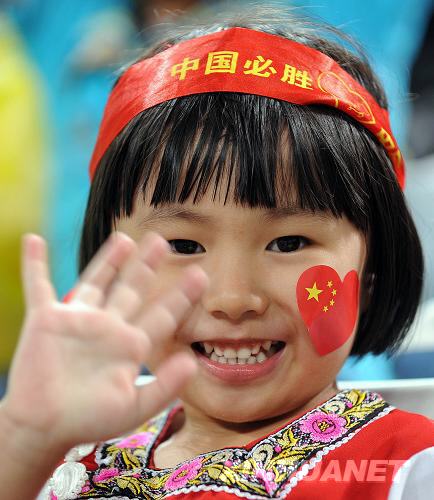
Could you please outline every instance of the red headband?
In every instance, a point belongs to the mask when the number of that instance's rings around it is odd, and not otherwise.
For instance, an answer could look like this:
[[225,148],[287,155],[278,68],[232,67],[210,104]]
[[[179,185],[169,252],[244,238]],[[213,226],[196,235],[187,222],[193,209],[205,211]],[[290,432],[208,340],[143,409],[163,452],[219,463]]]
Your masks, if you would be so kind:
[[235,92],[259,95],[279,99],[297,104],[318,104],[336,107],[360,123],[374,134],[386,150],[392,162],[399,184],[403,189],[405,177],[403,158],[391,131],[388,112],[379,106],[372,96],[331,58],[314,49],[282,37],[244,28],[233,28],[182,42],[150,58],[139,62],[130,67],[122,76],[109,97],[90,165],[90,176],[92,180],[100,160],[113,140],[134,117],[143,111],[163,102],[182,96],[213,92]]

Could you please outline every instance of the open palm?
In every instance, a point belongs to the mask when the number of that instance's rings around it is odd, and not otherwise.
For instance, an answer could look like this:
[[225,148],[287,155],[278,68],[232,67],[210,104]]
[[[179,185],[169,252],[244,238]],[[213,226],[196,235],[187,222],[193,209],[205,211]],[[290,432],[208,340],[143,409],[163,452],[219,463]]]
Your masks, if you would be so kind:
[[158,281],[158,273],[168,249],[167,242],[155,233],[148,233],[138,245],[125,235],[119,234],[113,235],[93,259],[81,277],[68,304],[58,301],[49,277],[45,241],[41,238],[31,234],[25,238],[23,248],[23,283],[25,292],[27,312],[20,340],[11,368],[8,387],[3,406],[16,425],[41,436],[55,445],[69,447],[79,443],[105,440],[133,429],[159,411],[182,390],[196,369],[195,361],[186,354],[178,353],[163,362],[155,372],[156,380],[145,386],[137,387],[134,383],[142,364],[148,361],[156,342],[169,341],[195,302],[200,298],[207,284],[207,277],[198,266],[189,266],[179,282],[150,302],[145,299]]

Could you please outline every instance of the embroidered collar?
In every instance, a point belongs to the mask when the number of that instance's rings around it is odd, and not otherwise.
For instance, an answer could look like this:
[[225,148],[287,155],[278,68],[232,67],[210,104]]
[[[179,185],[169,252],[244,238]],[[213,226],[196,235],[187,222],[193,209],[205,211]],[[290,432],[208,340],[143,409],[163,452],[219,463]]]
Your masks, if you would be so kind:
[[273,498],[284,498],[297,484],[327,453],[347,442],[363,428],[394,409],[377,394],[358,390],[346,390],[339,393],[321,405],[264,438],[249,448],[227,448],[202,454],[173,468],[159,470],[148,466],[155,444],[168,427],[177,408],[172,406],[148,422],[136,433],[125,438],[112,439],[100,445],[95,454],[98,469],[88,474],[89,480],[85,489],[77,498],[100,498],[145,499],[159,500],[172,495],[197,491],[223,491],[250,499]]

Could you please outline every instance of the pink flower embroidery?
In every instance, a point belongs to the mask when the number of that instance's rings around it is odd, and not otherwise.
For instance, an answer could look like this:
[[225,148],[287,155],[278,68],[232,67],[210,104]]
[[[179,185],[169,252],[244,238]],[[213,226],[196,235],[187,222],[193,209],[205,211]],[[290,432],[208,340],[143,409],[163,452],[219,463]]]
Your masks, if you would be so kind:
[[274,482],[275,476],[275,475],[272,471],[268,471],[264,469],[258,468],[255,472],[255,477],[261,480],[264,484],[266,490],[268,494],[272,494],[275,490],[277,488],[277,484]]
[[94,482],[102,482],[115,476],[119,475],[119,471],[118,468],[106,468],[108,469],[103,469],[97,474],[93,477]]
[[87,480],[85,484],[82,488],[81,493],[85,493],[89,491],[91,489],[90,484],[89,480],[88,482]]
[[150,442],[153,436],[152,432],[144,432],[129,436],[116,444],[117,448],[136,448],[140,446],[144,446]]
[[326,414],[320,411],[317,411],[308,416],[300,425],[300,430],[310,434],[313,440],[325,443],[341,436],[345,431],[346,419],[332,413]]
[[194,479],[197,475],[201,467],[202,463],[201,459],[196,459],[192,461],[184,464],[173,472],[168,478],[164,487],[167,490],[174,490],[185,486],[189,480]]
[[51,491],[50,492],[50,500],[58,500],[57,496]]

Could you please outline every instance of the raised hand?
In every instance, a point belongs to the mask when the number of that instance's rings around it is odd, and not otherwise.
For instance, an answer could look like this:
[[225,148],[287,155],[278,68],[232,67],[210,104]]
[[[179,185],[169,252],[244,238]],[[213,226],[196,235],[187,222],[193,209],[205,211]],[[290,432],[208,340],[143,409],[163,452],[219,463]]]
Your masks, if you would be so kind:
[[6,395],[0,409],[13,425],[35,439],[45,440],[46,449],[68,448],[79,443],[100,441],[117,436],[136,427],[159,411],[182,390],[196,370],[195,359],[183,353],[175,354],[161,364],[155,372],[156,381],[138,388],[134,383],[142,363],[146,364],[156,343],[169,341],[206,288],[208,278],[199,266],[188,267],[177,285],[159,294],[157,299],[146,301],[158,281],[158,273],[168,249],[168,243],[156,233],[148,233],[139,244],[122,234],[113,234],[87,267],[74,290],[72,301],[65,304],[58,301],[49,277],[46,246],[43,239],[34,235],[25,236],[23,244],[23,280],[27,312],[19,343],[12,363]]

